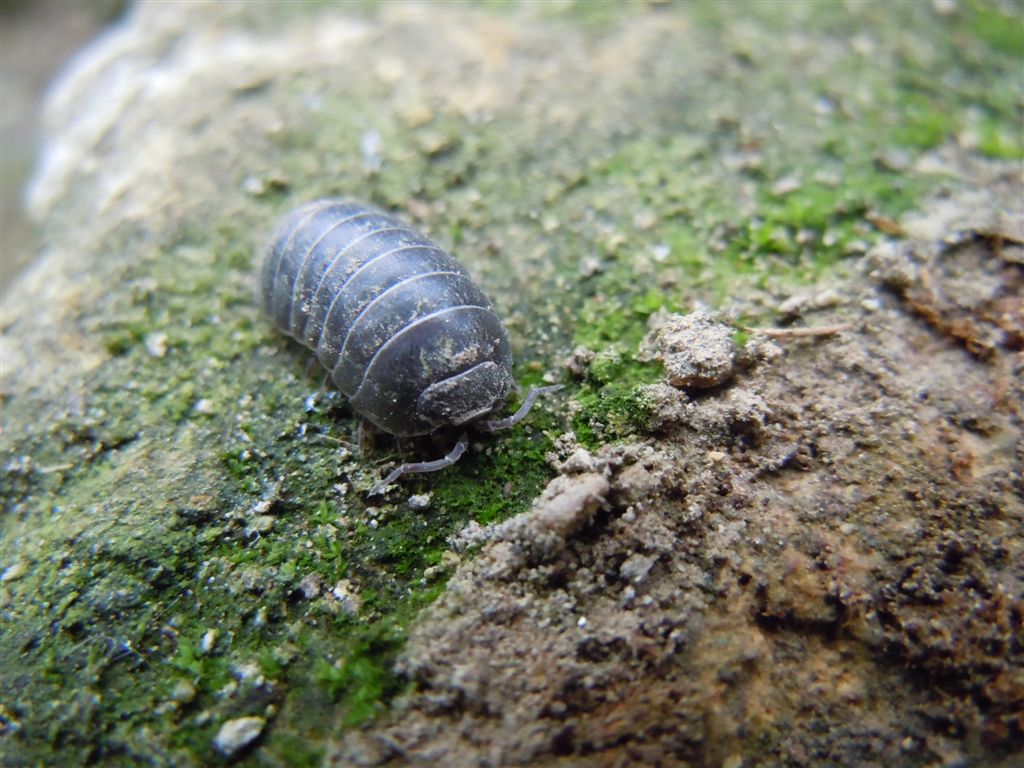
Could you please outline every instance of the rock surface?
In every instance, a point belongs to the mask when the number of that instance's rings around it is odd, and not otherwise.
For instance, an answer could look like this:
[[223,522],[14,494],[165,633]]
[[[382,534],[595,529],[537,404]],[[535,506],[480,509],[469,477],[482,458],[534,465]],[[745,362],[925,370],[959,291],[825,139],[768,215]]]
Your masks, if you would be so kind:
[[[1004,350],[981,366],[968,352],[970,341],[930,329],[905,298],[866,273],[845,287],[842,318],[853,330],[825,341],[805,337],[786,342],[784,354],[739,376],[720,396],[678,406],[656,442],[574,453],[561,464],[564,479],[607,477],[606,503],[583,536],[513,579],[494,564],[510,557],[499,535],[457,573],[414,632],[402,663],[418,689],[401,703],[389,726],[352,734],[333,753],[332,765],[430,764],[439,755],[459,755],[469,765],[559,765],[560,755],[586,753],[588,764],[813,765],[825,753],[830,765],[859,765],[866,745],[900,765],[915,765],[929,751],[951,765],[966,759],[971,747],[949,735],[928,734],[924,723],[954,719],[989,743],[988,763],[1011,765],[1019,757],[1024,680],[1020,638],[1024,507],[1019,463],[1023,446],[1021,360]],[[1021,274],[985,239],[949,229],[942,238],[956,246],[909,239],[897,255],[883,248],[890,269],[924,250],[936,254],[927,286],[985,306],[1015,293]],[[990,333],[1024,328],[1016,303],[1008,316],[970,315]],[[748,751],[740,746],[750,729],[779,735],[765,751]],[[954,288],[964,270],[971,270],[970,287]],[[1015,234],[1001,230],[1012,252]]]
[[[1024,461],[1021,174],[1019,53],[1001,6],[974,4],[756,4],[542,5],[501,8],[387,3],[374,10],[332,5],[141,3],[82,55],[54,89],[47,119],[53,136],[29,193],[47,239],[31,268],[3,296],[0,747],[8,764],[261,765],[935,766],[1020,764],[1024,739]],[[457,434],[395,448],[380,436],[357,449],[356,418],[256,310],[253,274],[274,221],[301,201],[340,193],[391,209],[458,253],[508,322],[522,383],[569,381],[513,431],[474,437],[462,462],[369,503],[364,496],[394,461],[444,455]],[[645,359],[660,333],[664,365]]]

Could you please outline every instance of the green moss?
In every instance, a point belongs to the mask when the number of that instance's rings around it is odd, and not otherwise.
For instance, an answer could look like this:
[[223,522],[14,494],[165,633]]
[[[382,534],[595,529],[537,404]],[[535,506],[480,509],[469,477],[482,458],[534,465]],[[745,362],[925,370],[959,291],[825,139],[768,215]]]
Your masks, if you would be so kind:
[[1024,159],[1024,126],[1018,123],[1008,126],[996,119],[983,119],[979,127],[979,150],[988,157],[1011,160],[1017,160]]
[[[411,490],[432,491],[433,501],[443,521],[451,520],[460,524],[473,520],[485,524],[502,520],[528,508],[531,501],[545,485],[551,474],[545,458],[551,447],[550,435],[560,432],[559,420],[547,412],[553,396],[537,404],[524,424],[514,429],[480,437],[459,463],[457,472],[445,472],[429,480],[426,476],[414,480]],[[424,551],[439,559],[440,549]],[[524,387],[535,383],[524,377]]]
[[[317,662],[314,673],[317,683],[331,698],[344,708],[343,724],[350,726],[356,725],[380,713],[390,700],[407,687],[407,682],[395,674],[394,663],[406,640],[406,628],[411,618],[424,606],[434,601],[444,588],[444,581],[416,591],[396,601],[388,600],[384,618],[369,624],[357,624],[343,618],[335,626],[349,637],[344,655],[333,662],[323,659]],[[381,610],[383,603],[380,595],[368,590],[363,594],[370,613]]]
[[955,133],[959,127],[955,112],[951,113],[945,105],[938,101],[922,94],[908,93],[903,96],[901,122],[894,132],[894,138],[898,143],[922,150],[932,149],[943,143]]
[[577,395],[576,400],[580,407],[573,419],[573,429],[580,443],[586,447],[593,449],[603,444],[635,436],[646,431],[653,413],[653,405],[645,395],[642,388],[636,385],[613,383],[597,388],[586,387]]
[[259,480],[257,475],[253,470],[253,464],[248,460],[248,448],[236,447],[220,453],[220,460],[229,476],[236,480],[238,491],[253,493],[257,492],[259,488]]
[[762,193],[758,216],[742,227],[725,251],[726,260],[732,262],[739,271],[745,263],[753,270],[764,270],[761,264],[770,263],[775,268],[773,277],[784,276],[796,284],[812,282],[846,255],[863,247],[877,235],[868,218],[869,214],[897,218],[911,208],[920,195],[922,186],[919,181],[871,167],[851,167],[837,180],[826,183],[811,180],[802,182],[792,191],[777,194],[767,190]]
[[329,695],[344,706],[344,724],[351,726],[363,722],[378,712],[404,686],[393,669],[393,663],[405,640],[404,630],[392,624],[379,622],[370,630],[358,633],[346,655],[334,664],[321,659],[316,668],[317,681],[327,691]]
[[972,0],[963,4],[963,9],[970,32],[987,46],[994,50],[1008,55],[1024,64],[1024,29],[1021,22],[1023,10],[1019,2],[1013,2],[1003,6],[989,0]]
[[[641,433],[649,419],[649,407],[638,395],[637,385],[657,379],[661,368],[635,360],[641,340],[647,335],[651,315],[658,311],[685,312],[696,299],[719,304],[747,284],[765,287],[766,283],[800,285],[811,284],[851,253],[858,254],[879,234],[869,221],[869,214],[896,218],[914,206],[926,184],[920,179],[882,169],[861,149],[862,162],[845,166],[835,164],[836,177],[817,181],[817,171],[802,156],[795,168],[791,158],[773,160],[779,170],[769,169],[769,179],[790,173],[798,181],[787,190],[776,192],[762,185],[752,214],[739,219],[719,196],[724,192],[692,184],[687,187],[701,211],[699,216],[682,209],[647,232],[627,236],[616,248],[623,255],[589,281],[592,294],[578,310],[573,340],[597,353],[587,371],[587,385],[576,398],[581,407],[572,425],[585,445]],[[629,144],[599,168],[609,184],[628,183],[626,168],[636,173],[635,163],[648,162],[671,165],[698,157],[691,142],[653,142],[648,138]],[[653,204],[662,207],[682,193],[665,191]]]
[[286,731],[274,730],[266,740],[266,751],[271,754],[284,756],[287,765],[291,768],[318,768],[323,764],[324,750],[316,743],[298,734]]
[[631,13],[642,12],[647,9],[648,4],[637,0],[630,0],[621,3],[601,2],[590,2],[586,0],[571,0],[571,2],[544,4],[541,7],[547,15],[554,17],[566,17],[587,26],[600,30],[608,29],[614,24],[622,21],[623,17]]

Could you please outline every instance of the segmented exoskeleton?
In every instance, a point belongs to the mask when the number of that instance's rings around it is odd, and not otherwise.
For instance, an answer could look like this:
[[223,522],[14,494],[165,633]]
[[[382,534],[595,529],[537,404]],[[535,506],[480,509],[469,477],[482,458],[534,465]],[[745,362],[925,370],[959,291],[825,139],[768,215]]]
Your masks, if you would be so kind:
[[[262,269],[260,290],[264,308],[280,329],[311,349],[357,412],[383,431],[400,436],[422,435],[443,428],[473,423],[485,430],[505,428],[521,419],[542,390],[533,389],[516,415],[500,421],[479,421],[502,405],[515,385],[508,337],[489,301],[455,258],[396,218],[371,207],[345,200],[323,199],[302,206],[287,216],[276,232]],[[388,483],[404,472],[433,471],[455,462],[466,447],[462,439],[453,452],[438,461],[403,465],[383,482]]]

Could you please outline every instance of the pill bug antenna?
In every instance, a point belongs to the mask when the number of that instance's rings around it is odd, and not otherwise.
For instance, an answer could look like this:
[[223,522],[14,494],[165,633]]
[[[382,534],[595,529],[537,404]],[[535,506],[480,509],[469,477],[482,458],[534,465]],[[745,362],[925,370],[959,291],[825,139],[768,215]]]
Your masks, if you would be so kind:
[[[306,355],[306,359],[304,367],[304,376],[309,377],[313,375],[316,371],[321,369],[319,362],[314,354]],[[323,388],[322,384],[321,388]]]
[[517,424],[526,417],[540,396],[556,392],[564,388],[564,385],[559,384],[542,387],[532,387],[518,410],[512,415],[502,419],[483,421],[476,425],[479,430],[485,432],[493,432],[507,429]]
[[450,452],[442,458],[431,461],[408,463],[402,464],[394,469],[379,483],[369,491],[368,496],[381,495],[387,488],[391,484],[404,474],[436,472],[456,463],[464,453],[468,445],[466,436],[464,433]]
[[354,443],[337,438],[330,435],[319,433],[314,433],[307,435],[311,440],[316,441],[327,442],[339,446],[339,451],[343,453],[354,453],[359,450],[358,446]]

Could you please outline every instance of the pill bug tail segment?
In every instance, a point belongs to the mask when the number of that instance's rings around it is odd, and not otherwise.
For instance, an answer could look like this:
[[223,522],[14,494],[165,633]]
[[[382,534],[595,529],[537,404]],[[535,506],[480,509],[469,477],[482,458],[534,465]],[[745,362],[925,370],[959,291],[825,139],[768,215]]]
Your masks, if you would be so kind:
[[518,410],[510,416],[502,419],[482,421],[476,425],[480,431],[493,432],[509,428],[517,424],[526,417],[540,396],[559,391],[565,387],[559,384],[542,387],[532,387]]
[[437,460],[402,464],[390,472],[385,479],[376,485],[369,491],[368,496],[382,495],[388,486],[404,474],[417,473],[424,473],[438,471],[454,464],[461,458],[468,446],[466,436],[462,435],[452,450],[442,458]]

